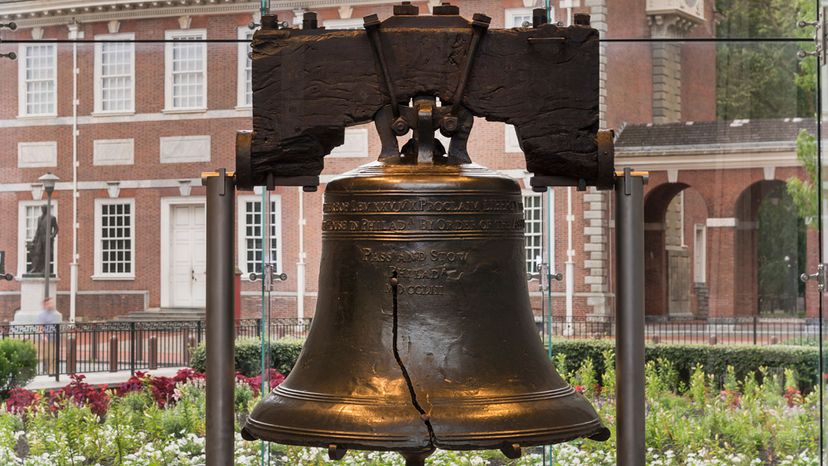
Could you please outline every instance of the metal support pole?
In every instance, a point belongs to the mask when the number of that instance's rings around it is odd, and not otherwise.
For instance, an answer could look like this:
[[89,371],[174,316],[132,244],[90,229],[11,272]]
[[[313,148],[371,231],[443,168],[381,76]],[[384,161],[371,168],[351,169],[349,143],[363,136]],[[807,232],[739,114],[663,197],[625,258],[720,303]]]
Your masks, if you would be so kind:
[[645,464],[645,384],[644,365],[645,361],[644,344],[644,265],[643,176],[634,176],[627,167],[621,176],[617,177],[615,186],[616,196],[615,216],[616,232],[616,263],[617,285],[616,326],[617,447],[616,462],[617,466],[640,466]]
[[235,199],[235,189],[233,177],[221,168],[217,173],[201,174],[207,189],[207,246],[206,349],[207,353],[206,420],[206,466],[221,466],[234,464],[234,387],[233,290],[233,234]]

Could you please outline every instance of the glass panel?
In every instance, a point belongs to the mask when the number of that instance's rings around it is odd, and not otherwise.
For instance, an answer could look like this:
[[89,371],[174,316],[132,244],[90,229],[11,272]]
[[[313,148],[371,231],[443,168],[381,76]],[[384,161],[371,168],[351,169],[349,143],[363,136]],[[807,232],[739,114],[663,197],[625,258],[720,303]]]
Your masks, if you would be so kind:
[[[694,456],[735,465],[732,454],[769,462],[790,454],[814,465],[819,432],[813,368],[820,296],[812,284],[801,284],[796,277],[821,262],[813,183],[816,151],[815,96],[819,88],[812,59],[797,61],[798,42],[702,42],[603,43],[602,126],[617,129],[617,164],[651,171],[646,197],[647,343],[666,358],[648,368],[650,460]],[[17,62],[0,61],[0,82],[16,84],[0,108],[0,146],[9,149],[0,160],[0,216],[9,230],[0,237],[0,250],[6,251],[6,268],[19,278],[32,264],[26,241],[34,238],[44,195],[34,183],[47,171],[61,178],[51,201],[60,228],[54,249],[59,312],[79,323],[106,321],[151,310],[164,317],[204,307],[204,193],[200,172],[234,165],[234,132],[251,128],[251,70],[244,28],[254,17],[245,12],[226,16],[218,28],[216,15],[158,19],[146,29],[97,22],[81,23],[85,36],[135,30],[135,39],[163,39],[165,31],[206,30],[207,40],[227,37],[227,42],[67,44],[26,43]],[[550,270],[564,275],[542,290],[537,276],[528,283],[536,320],[548,333],[560,372],[596,401],[610,426],[613,418],[611,359],[593,356],[591,372],[572,340],[613,341],[613,213],[611,193],[557,187],[551,197],[530,195],[513,131],[499,123],[478,120],[469,149],[474,161],[509,174],[524,190],[526,271],[549,279],[539,266],[552,259]],[[348,129],[341,151],[327,160],[318,194],[282,187],[273,190],[270,251],[278,272],[288,273],[287,281],[274,281],[272,295],[262,299],[262,283],[243,274],[240,281],[239,336],[305,337],[315,306],[318,278],[321,266],[321,219],[324,182],[375,159],[380,144],[371,126]],[[672,2],[672,12],[649,16],[642,8],[606,1],[604,17],[607,38],[722,38],[766,38],[810,34],[792,26],[809,13],[805,2],[720,2],[718,27],[710,0]],[[263,271],[262,193],[239,192],[237,207],[237,265],[242,273]],[[157,334],[161,367],[189,365],[184,342],[203,340],[202,328],[176,321],[176,329]],[[555,447],[546,457],[566,465],[569,457],[612,458],[611,445],[586,441]],[[784,371],[795,367],[765,353],[736,360],[722,359],[727,351],[785,351],[783,344],[806,352],[795,379]],[[78,347],[84,372],[107,371],[108,346],[90,341]],[[572,12],[589,12],[600,28],[602,9],[574,0],[554,2],[555,19],[567,23]],[[0,281],[0,308],[12,322],[22,283]],[[522,24],[527,18],[505,6],[492,13],[495,22]],[[690,27],[682,9],[704,4],[704,23]],[[353,9],[353,18],[374,11],[388,17],[390,3]],[[141,342],[139,370],[149,366],[149,338]],[[320,8],[320,21],[341,19],[338,8]],[[44,39],[66,36],[65,25],[42,30]],[[23,28],[2,38],[31,38],[32,28]],[[75,54],[80,71],[75,96],[71,63]],[[460,6],[466,16],[481,9],[474,2]],[[104,111],[118,115],[95,115],[97,95]],[[278,12],[280,19],[293,22],[293,12]],[[117,334],[122,344],[130,340],[128,331]],[[130,362],[121,350],[120,368]],[[79,99],[75,121],[72,102]],[[354,27],[343,20],[331,25]],[[7,43],[0,53],[18,47]]]
[[[777,455],[802,455],[806,464],[819,463],[819,382],[813,371],[819,355],[814,349],[820,297],[797,277],[817,262],[819,230],[813,214],[806,210],[814,201],[799,192],[803,185],[813,185],[815,152],[804,143],[816,134],[815,110],[816,86],[813,59],[798,60],[799,44],[774,42],[680,43],[606,43],[606,126],[616,128],[616,166],[650,171],[649,181],[645,189],[645,304],[648,357],[653,359],[647,369],[647,426],[648,462],[667,461],[669,455],[742,464],[728,453],[755,460],[775,449]],[[580,317],[576,311],[575,335],[585,338],[612,334],[612,314],[593,304]],[[765,425],[749,413],[751,409],[784,412]],[[769,438],[765,447],[748,446],[739,439],[757,435]],[[801,365],[775,360],[776,356],[801,351]],[[755,364],[725,355],[731,352],[755,353]],[[564,311],[554,309],[555,332],[563,332]],[[719,416],[727,426],[744,430],[709,428],[708,420]],[[731,447],[721,448],[709,444],[712,435]],[[792,444],[777,441],[796,430]],[[705,431],[707,438],[692,434],[697,428]],[[582,200],[601,200],[587,192]],[[769,397],[756,398],[760,386]],[[575,256],[576,268],[588,265]],[[608,323],[603,331],[599,326],[600,318]],[[556,346],[568,356],[565,343]],[[785,406],[801,406],[804,411],[791,410]],[[665,419],[683,419],[680,426]]]

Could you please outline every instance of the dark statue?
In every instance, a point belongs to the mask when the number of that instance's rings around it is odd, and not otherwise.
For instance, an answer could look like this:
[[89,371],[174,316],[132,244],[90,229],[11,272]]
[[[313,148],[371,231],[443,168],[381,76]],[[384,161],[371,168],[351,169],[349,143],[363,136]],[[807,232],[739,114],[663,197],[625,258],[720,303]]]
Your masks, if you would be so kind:
[[31,264],[27,272],[30,274],[44,275],[45,258],[46,250],[46,241],[50,241],[50,262],[54,255],[54,240],[58,232],[58,225],[56,219],[53,215],[47,215],[47,208],[44,204],[42,207],[41,215],[38,219],[36,232],[32,241],[27,244]]

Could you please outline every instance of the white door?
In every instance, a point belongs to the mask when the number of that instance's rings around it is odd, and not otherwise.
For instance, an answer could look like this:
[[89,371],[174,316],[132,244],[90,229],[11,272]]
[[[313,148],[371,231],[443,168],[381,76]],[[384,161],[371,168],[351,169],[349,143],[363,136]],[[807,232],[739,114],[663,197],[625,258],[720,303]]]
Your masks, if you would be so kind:
[[200,308],[205,306],[206,280],[206,246],[205,207],[201,205],[173,205],[171,214],[172,224],[171,239],[171,303],[173,307],[179,307]]

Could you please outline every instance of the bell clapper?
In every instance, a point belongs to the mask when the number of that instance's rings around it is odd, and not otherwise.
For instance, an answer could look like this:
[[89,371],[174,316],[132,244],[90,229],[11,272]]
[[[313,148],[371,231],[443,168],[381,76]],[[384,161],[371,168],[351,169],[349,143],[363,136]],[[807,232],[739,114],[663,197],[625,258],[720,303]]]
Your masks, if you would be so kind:
[[512,459],[519,459],[522,455],[522,450],[520,445],[516,443],[505,446],[500,449],[500,450],[507,458]]
[[342,448],[333,443],[328,446],[328,456],[330,460],[335,461],[341,460],[345,456],[347,452],[347,448]]
[[425,466],[425,459],[432,454],[436,450],[432,449],[424,451],[416,452],[402,452],[400,453],[406,461],[406,466]]

